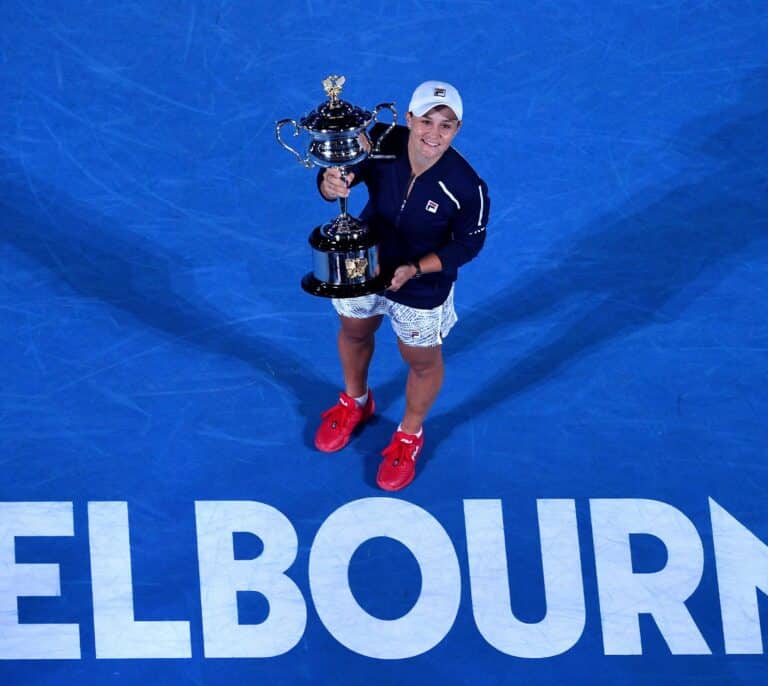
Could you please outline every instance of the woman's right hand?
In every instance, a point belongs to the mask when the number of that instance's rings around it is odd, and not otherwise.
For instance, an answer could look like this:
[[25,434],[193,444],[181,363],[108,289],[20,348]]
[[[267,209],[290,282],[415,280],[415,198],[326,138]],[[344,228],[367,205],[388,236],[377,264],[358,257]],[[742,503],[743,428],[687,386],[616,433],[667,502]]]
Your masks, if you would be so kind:
[[348,197],[350,192],[350,186],[354,178],[354,172],[346,172],[346,182],[341,176],[341,170],[337,167],[331,167],[325,169],[321,180],[320,189],[321,194],[328,200],[334,200],[340,197]]

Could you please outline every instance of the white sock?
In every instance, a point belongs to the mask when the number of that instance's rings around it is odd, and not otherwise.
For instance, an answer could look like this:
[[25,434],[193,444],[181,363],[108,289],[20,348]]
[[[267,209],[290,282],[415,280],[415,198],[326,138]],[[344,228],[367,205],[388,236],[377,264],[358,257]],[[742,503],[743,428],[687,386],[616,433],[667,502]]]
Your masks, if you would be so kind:
[[[418,438],[422,436],[423,432],[423,428],[422,426],[417,434],[407,434],[410,435],[414,435]],[[405,433],[409,433],[408,432],[404,432],[402,425],[403,424],[399,424],[398,427],[397,431]]]
[[357,397],[353,398],[356,403],[359,407],[363,407],[366,405],[368,397],[368,391],[366,391],[364,395]]

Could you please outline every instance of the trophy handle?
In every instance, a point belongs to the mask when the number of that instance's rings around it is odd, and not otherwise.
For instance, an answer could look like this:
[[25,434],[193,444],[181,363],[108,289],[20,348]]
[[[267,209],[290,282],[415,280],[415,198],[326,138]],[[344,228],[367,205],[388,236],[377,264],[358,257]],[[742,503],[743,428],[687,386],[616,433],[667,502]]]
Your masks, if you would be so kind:
[[397,120],[397,112],[393,103],[379,103],[373,110],[372,120],[378,123],[378,114],[380,110],[385,109],[389,110],[392,113],[393,121],[379,138],[368,156],[374,159],[394,159],[396,155],[388,155],[380,154],[379,150],[382,142],[395,127]]
[[294,149],[288,145],[282,140],[280,135],[282,127],[288,124],[293,124],[294,128],[294,136],[300,136],[300,128],[297,122],[292,119],[283,119],[276,122],[275,132],[278,143],[294,155],[300,163],[307,168],[310,168],[314,166],[308,156],[304,158]]

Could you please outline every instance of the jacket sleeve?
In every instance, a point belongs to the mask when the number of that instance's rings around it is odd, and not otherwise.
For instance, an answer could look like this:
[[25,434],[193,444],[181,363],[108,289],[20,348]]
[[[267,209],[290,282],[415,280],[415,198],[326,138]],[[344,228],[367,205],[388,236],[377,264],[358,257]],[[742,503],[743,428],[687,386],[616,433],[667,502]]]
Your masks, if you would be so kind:
[[489,217],[490,203],[487,186],[479,177],[473,189],[468,189],[467,194],[459,198],[460,208],[451,228],[452,232],[451,239],[447,244],[435,251],[441,261],[444,272],[455,278],[459,267],[473,259],[481,250],[485,242],[487,222]]

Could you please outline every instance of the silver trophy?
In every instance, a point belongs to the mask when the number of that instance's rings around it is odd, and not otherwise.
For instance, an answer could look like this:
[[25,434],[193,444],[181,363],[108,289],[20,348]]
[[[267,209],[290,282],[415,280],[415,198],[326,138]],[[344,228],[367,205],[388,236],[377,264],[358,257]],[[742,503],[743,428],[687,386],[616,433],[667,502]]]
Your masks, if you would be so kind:
[[[370,112],[338,98],[346,77],[333,75],[321,82],[329,99],[298,122],[292,119],[282,119],[276,123],[276,139],[305,167],[339,167],[343,179],[348,168],[368,158],[393,159],[393,155],[384,155],[379,152],[381,144],[396,124],[397,114],[393,103],[380,103]],[[354,297],[382,291],[387,286],[379,272],[377,239],[367,225],[347,213],[347,198],[339,198],[341,213],[331,221],[315,228],[308,237],[313,256],[313,271],[304,276],[301,283],[303,289],[312,295],[341,298]],[[281,129],[290,124],[293,128],[293,136],[300,136],[302,129],[308,133],[309,143],[303,156],[281,139]],[[392,113],[393,121],[373,145],[367,130],[370,125],[377,122],[379,112],[386,109]]]

